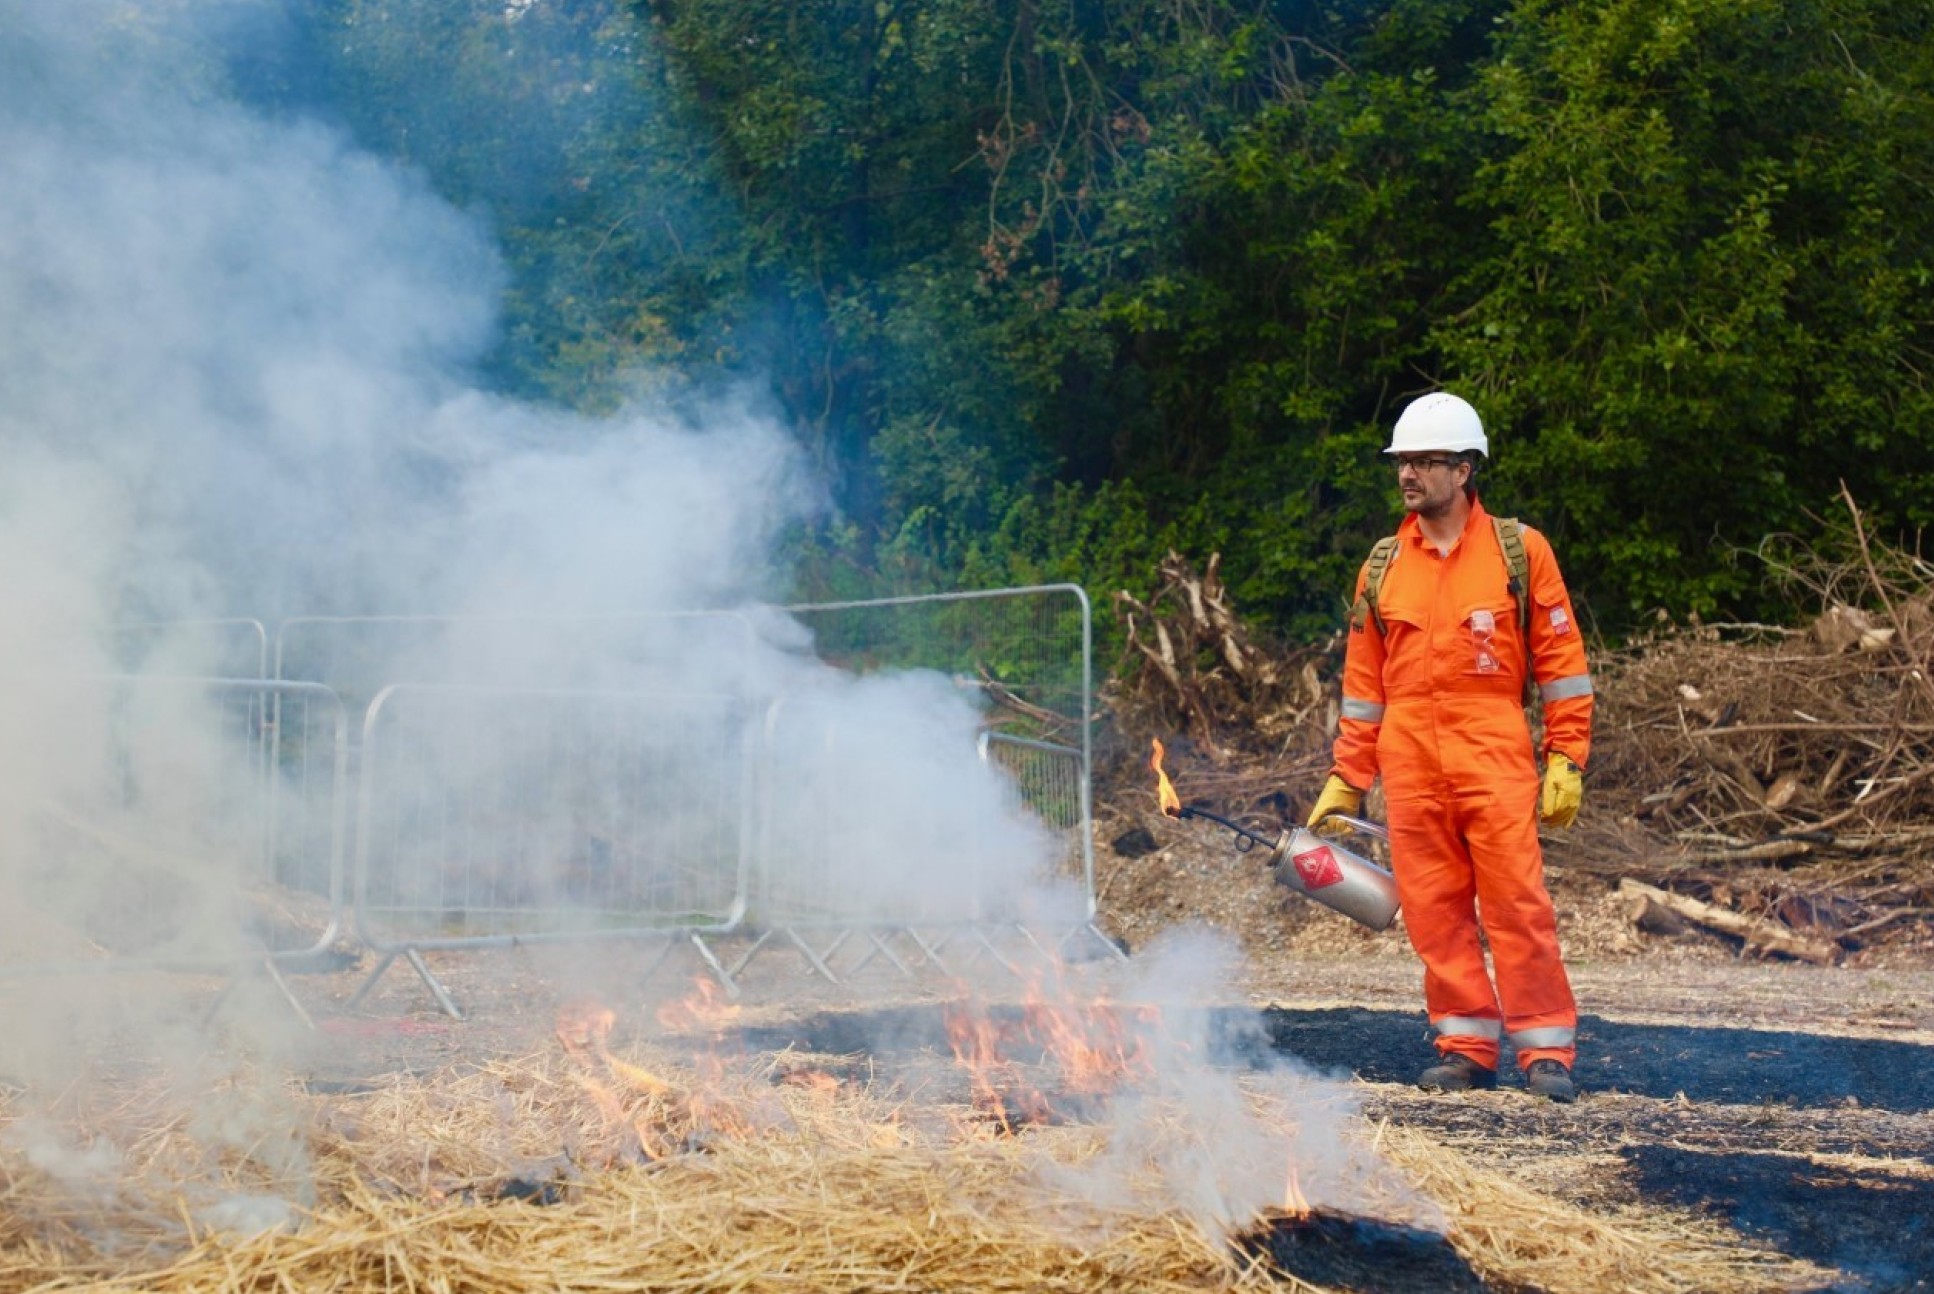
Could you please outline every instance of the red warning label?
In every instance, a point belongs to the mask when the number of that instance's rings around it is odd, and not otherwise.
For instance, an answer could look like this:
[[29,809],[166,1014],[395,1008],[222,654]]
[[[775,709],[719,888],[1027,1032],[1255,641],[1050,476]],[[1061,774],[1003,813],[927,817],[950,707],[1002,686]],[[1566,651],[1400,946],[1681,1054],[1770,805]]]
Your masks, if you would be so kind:
[[1344,878],[1340,867],[1328,845],[1319,845],[1309,850],[1292,855],[1292,864],[1307,890],[1316,890],[1340,883]]

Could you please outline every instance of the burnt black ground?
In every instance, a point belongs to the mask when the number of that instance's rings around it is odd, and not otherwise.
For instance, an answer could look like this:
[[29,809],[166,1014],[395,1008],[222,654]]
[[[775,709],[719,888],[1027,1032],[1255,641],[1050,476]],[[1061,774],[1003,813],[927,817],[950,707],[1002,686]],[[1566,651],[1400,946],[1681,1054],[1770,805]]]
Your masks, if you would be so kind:
[[[1825,1107],[1855,1104],[1902,1113],[1934,1112],[1934,1048],[1901,1041],[1815,1034],[1802,1031],[1621,1023],[1588,1014],[1580,1019],[1574,1076],[1582,1089],[1715,1104]],[[1368,1082],[1409,1082],[1434,1056],[1422,1013],[1354,1008],[1295,1010],[1271,1008],[1262,1013],[1271,1048],[1319,1068],[1349,1072]]]
[[[1575,1078],[1585,1091],[1683,1099],[1694,1103],[1824,1108],[1850,1105],[1914,1115],[1934,1111],[1934,1047],[1899,1041],[1769,1030],[1627,1024],[1587,1015],[1580,1022]],[[1215,1013],[1225,1061],[1258,1065],[1286,1055],[1314,1069],[1377,1083],[1407,1083],[1434,1058],[1422,1014],[1362,1008],[1297,1009],[1274,1007],[1255,1011],[1224,1007]],[[930,1006],[916,1005],[873,1010],[824,1012],[743,1031],[746,1044],[759,1051],[794,1046],[834,1054],[947,1047],[942,1015]]]
[[[1721,1219],[1750,1243],[1836,1271],[1818,1290],[1870,1294],[1934,1290],[1934,1046],[1894,1039],[1825,1035],[1806,1030],[1639,1024],[1588,1016],[1581,1021],[1576,1077],[1586,1094],[1575,1106],[1560,1106],[1529,1097],[1508,1073],[1499,1092],[1425,1097],[1410,1084],[1433,1055],[1420,1013],[1351,1007],[1306,1009],[1219,1010],[1215,1028],[1225,1064],[1258,1068],[1289,1058],[1320,1072],[1367,1083],[1367,1114],[1437,1134],[1496,1167],[1517,1164],[1548,1185],[1555,1178],[1575,1202],[1666,1206]],[[743,1032],[747,1048],[875,1055],[948,1047],[941,1013],[930,1005],[863,1011],[829,1011]],[[1592,1150],[1618,1168],[1567,1179],[1566,1162]]]
[[1310,1283],[1351,1294],[1384,1294],[1393,1289],[1430,1291],[1434,1294],[1504,1294],[1495,1286],[1486,1283],[1443,1237],[1432,1232],[1318,1210],[1307,1217],[1272,1219],[1267,1226],[1238,1238],[1237,1246]]

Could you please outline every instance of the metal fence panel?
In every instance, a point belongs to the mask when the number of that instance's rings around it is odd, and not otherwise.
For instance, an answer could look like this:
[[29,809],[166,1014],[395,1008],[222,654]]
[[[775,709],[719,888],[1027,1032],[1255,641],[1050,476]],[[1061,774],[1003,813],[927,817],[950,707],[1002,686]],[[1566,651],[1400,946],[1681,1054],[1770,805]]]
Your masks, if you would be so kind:
[[698,611],[600,616],[464,616],[442,615],[302,616],[282,620],[273,636],[273,677],[321,682],[339,691],[354,712],[362,712],[383,688],[396,683],[623,692],[648,689],[668,693],[741,693],[747,684],[755,634],[746,616],[734,611]]
[[270,647],[264,623],[252,618],[217,618],[127,622],[110,627],[109,642],[114,668],[129,676],[186,675],[235,679],[267,679]]
[[[60,730],[41,737],[49,758],[63,766],[38,809],[41,868],[12,876],[18,903],[89,940],[102,954],[85,963],[109,969],[151,965],[216,966],[242,959],[309,956],[334,940],[343,884],[347,723],[339,702],[324,687],[243,679],[108,676],[58,681]],[[300,787],[280,790],[314,828],[299,840],[279,834],[271,807],[282,769],[269,728],[274,705],[294,697],[317,716],[297,747],[277,753],[306,772]],[[315,919],[292,931],[265,926],[271,887],[283,882],[277,857],[310,879],[327,901]]]
[[269,704],[266,748],[268,759],[268,873],[282,887],[327,898],[338,917],[346,914],[348,869],[349,815],[353,807],[351,730],[345,705],[334,690],[320,684],[279,682],[264,685]]
[[[754,926],[783,929],[992,925],[1014,922],[1045,879],[1038,865],[1059,835],[1079,877],[1081,852],[1069,825],[1080,818],[1080,755],[1071,749],[985,737],[983,751],[964,740],[958,751],[935,747],[925,732],[882,734],[837,698],[787,698],[770,707],[763,733],[758,819],[760,835],[750,914]],[[1028,766],[1047,802],[1058,789],[1062,825],[1028,814],[1027,790],[1007,772],[1010,766],[984,753],[998,748]]]
[[1078,585],[1063,584],[850,602],[799,604],[784,609],[812,632],[815,654],[830,663],[861,675],[883,669],[932,669],[950,676],[987,699],[989,725],[1016,736],[1059,741],[1084,748],[1092,713],[1092,614],[1086,594]]
[[1087,820],[1088,775],[1083,755],[1078,748],[1020,738],[997,732],[985,732],[978,743],[982,760],[1004,771],[1014,789],[1016,804],[1034,815],[1064,839],[1066,850],[1062,864],[1065,874],[1081,877],[1089,903],[1088,917],[1094,916],[1094,888],[1092,836]]
[[744,912],[751,768],[744,705],[734,697],[394,685],[376,695],[364,722],[353,893],[359,931],[378,950],[472,946],[529,938],[731,928]]
[[[928,669],[942,672],[983,700],[986,737],[981,754],[1014,777],[1024,805],[1046,824],[1067,834],[1071,856],[1068,870],[1082,880],[1090,916],[1095,907],[1092,807],[1093,632],[1091,606],[1080,586],[1065,584],[852,602],[793,605],[785,609],[812,632],[815,653],[832,664],[860,674],[883,670]],[[789,848],[811,838],[780,832]],[[788,722],[805,722],[804,713],[794,713]]]

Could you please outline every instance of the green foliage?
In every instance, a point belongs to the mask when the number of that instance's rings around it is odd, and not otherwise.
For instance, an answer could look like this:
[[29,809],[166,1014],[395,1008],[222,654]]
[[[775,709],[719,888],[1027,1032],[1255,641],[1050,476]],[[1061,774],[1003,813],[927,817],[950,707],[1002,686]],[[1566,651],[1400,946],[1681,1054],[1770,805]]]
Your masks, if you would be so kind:
[[308,18],[332,113],[342,115],[365,141],[423,169],[453,202],[488,213],[498,227],[513,274],[495,377],[510,388],[590,409],[608,409],[632,391],[642,374],[657,383],[700,380],[733,366],[736,324],[746,305],[735,209],[718,194],[709,138],[688,107],[688,91],[658,45],[619,0],[513,3],[496,0],[322,0]]
[[1863,502],[1900,521],[1923,522],[1930,438],[1925,279],[1929,269],[1927,94],[1934,86],[1926,7],[1883,4],[1799,5],[1772,0],[1629,0],[1609,5],[1518,4],[1467,110],[1505,143],[1480,168],[1464,204],[1485,214],[1497,237],[1455,280],[1461,309],[1435,331],[1446,359],[1492,422],[1503,485],[1560,543],[1609,617],[1657,606],[1708,613],[1752,599],[1749,572],[1714,556],[1825,507],[1843,478]]
[[1551,534],[1586,611],[1613,632],[1652,611],[1776,614],[1778,596],[1738,554],[1772,530],[1808,535],[1844,480],[1882,530],[1933,521],[1934,14],[1922,0],[1352,0],[1140,0],[1049,6],[1005,0],[323,0],[310,23],[323,71],[305,92],[328,99],[364,138],[421,166],[453,197],[491,212],[510,250],[514,280],[499,379],[592,409],[612,405],[646,373],[674,388],[744,371],[763,377],[838,490],[844,514],[795,545],[801,590],[816,596],[1075,579],[1095,595],[1145,588],[1169,546],[1199,560],[1215,549],[1240,606],[1292,635],[1333,629],[1362,553],[1396,522],[1394,483],[1379,453],[1404,402],[1440,385],[1472,397],[1493,435],[1486,502]]

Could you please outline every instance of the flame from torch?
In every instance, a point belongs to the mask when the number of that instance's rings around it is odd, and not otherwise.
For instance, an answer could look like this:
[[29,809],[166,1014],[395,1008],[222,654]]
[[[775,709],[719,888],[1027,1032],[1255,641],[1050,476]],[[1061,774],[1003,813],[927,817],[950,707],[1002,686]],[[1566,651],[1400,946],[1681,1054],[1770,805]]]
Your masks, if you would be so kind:
[[1183,817],[1181,801],[1163,766],[1165,749],[1160,739],[1151,739],[1153,748],[1150,765],[1158,778],[1158,798],[1161,811],[1166,815],[1179,819]]

